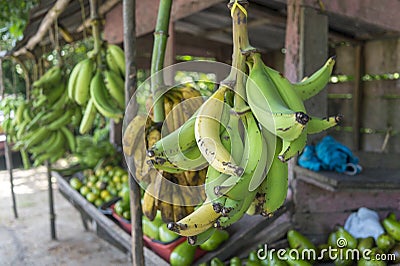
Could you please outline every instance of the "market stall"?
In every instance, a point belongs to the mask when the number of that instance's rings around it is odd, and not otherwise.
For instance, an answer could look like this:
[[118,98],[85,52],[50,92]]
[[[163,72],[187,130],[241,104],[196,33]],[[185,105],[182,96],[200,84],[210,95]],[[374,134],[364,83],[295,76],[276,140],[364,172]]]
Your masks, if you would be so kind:
[[[16,116],[16,128],[27,128],[26,132],[14,132],[15,146],[28,150],[35,165],[47,164],[49,173],[49,203],[52,237],[56,239],[51,177],[56,177],[59,190],[81,214],[84,230],[93,230],[97,235],[131,256],[134,265],[154,265],[232,262],[232,257],[238,257],[249,265],[261,263],[257,251],[265,244],[277,248],[321,250],[323,244],[338,248],[336,241],[326,239],[330,236],[341,237],[348,217],[363,206],[374,211],[391,245],[377,244],[380,252],[395,252],[399,245],[396,215],[399,216],[399,123],[395,114],[399,111],[399,76],[400,22],[395,13],[400,7],[398,1],[390,0],[379,7],[369,1],[280,1],[171,1],[167,0],[135,1],[67,1],[59,0],[41,4],[33,11],[23,38],[8,55],[23,60],[37,62],[41,67],[31,74],[32,84],[26,94],[27,101]],[[59,47],[84,39],[88,44],[83,57],[69,65]],[[163,75],[156,75],[167,66],[197,59],[228,63],[228,71],[218,71],[209,66],[181,65]],[[55,171],[51,166],[60,158],[80,158],[80,165]],[[326,134],[335,139],[341,147],[318,154],[318,146]],[[174,241],[162,241],[149,231],[152,226],[158,229],[163,226],[176,236]],[[214,249],[201,248],[217,232],[226,232],[229,238],[220,237]],[[199,162],[189,163],[174,151],[176,147],[183,149],[183,156],[199,156]],[[215,184],[211,192],[206,188],[211,179],[224,175],[231,178]],[[53,67],[41,56],[52,49],[57,62]],[[226,121],[216,124],[201,116],[224,120],[224,107],[218,107],[220,102],[227,104]],[[340,158],[353,165],[352,171],[333,165]],[[203,190],[181,190],[171,184],[192,188],[206,184]],[[194,80],[193,72],[210,78],[203,83]],[[184,137],[175,141],[170,137],[180,130]],[[188,83],[176,81],[180,76],[192,77]],[[349,244],[354,240],[346,231],[344,237]],[[196,97],[201,100],[179,108]],[[150,79],[140,78],[141,73],[150,73]],[[147,86],[146,96],[136,97]],[[204,140],[213,139],[215,148]],[[154,169],[162,171],[160,180]],[[268,144],[275,147],[267,154]],[[389,213],[396,217],[388,222]],[[276,91],[259,89],[275,87]],[[307,143],[307,156],[302,152]],[[189,258],[178,256],[187,252]],[[103,151],[103,158],[95,157]]]

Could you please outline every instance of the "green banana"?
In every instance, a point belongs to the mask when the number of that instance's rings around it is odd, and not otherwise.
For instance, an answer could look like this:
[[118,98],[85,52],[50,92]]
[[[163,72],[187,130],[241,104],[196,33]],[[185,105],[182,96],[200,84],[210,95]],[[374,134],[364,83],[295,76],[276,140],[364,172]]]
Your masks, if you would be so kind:
[[71,122],[72,114],[73,114],[71,109],[68,109],[63,115],[59,117],[60,118],[47,125],[47,128],[50,130],[56,130],[66,125]]
[[247,192],[255,191],[264,178],[265,177],[264,173],[267,162],[267,145],[255,119],[251,112],[249,112],[244,115],[246,120],[247,128],[247,138],[245,139],[244,154],[240,165],[245,168],[243,176],[239,177],[232,176],[219,186],[214,187],[216,195],[223,195],[230,199],[241,200],[247,196]]
[[68,146],[71,152],[75,152],[76,148],[76,144],[75,137],[73,134],[67,127],[63,126],[60,129],[60,130],[64,135],[65,139],[67,140]]
[[107,53],[110,53],[115,63],[116,64],[120,74],[123,77],[125,77],[125,73],[126,69],[125,64],[125,57],[124,52],[119,46],[115,45],[108,45],[107,49]]
[[265,194],[265,201],[262,207],[261,215],[266,216],[271,214],[282,206],[285,200],[287,195],[288,183],[288,165],[280,160],[278,158],[278,154],[281,149],[282,144],[282,140],[272,134],[268,130],[263,130],[263,134],[266,141],[275,142],[276,146],[275,152],[272,159],[272,163],[269,169],[266,177],[259,189],[260,193]]
[[321,68],[314,73],[308,78],[303,79],[303,81],[293,84],[293,88],[298,92],[303,101],[308,99],[312,97],[321,91],[327,85],[330,80],[331,75],[335,61],[334,57],[330,57],[326,62]]
[[187,240],[190,245],[200,245],[207,241],[216,231],[217,229],[213,227],[210,227],[210,228],[203,232],[197,235],[187,237]]
[[220,86],[212,96],[204,102],[200,109],[195,121],[195,127],[194,131],[197,144],[202,154],[209,164],[219,171],[228,174],[236,176],[241,176],[244,170],[242,167],[236,164],[231,155],[225,148],[221,142],[220,135],[220,121],[224,106],[224,97],[225,93],[228,88],[224,86]]
[[68,98],[75,101],[75,95],[77,78],[79,75],[81,71],[81,66],[82,68],[83,61],[79,61],[72,70],[69,77],[67,86]]
[[223,230],[210,230],[213,231],[213,232],[209,238],[203,243],[199,244],[201,249],[203,250],[210,251],[216,250],[219,246],[229,238],[229,234],[227,231]]
[[262,61],[260,55],[256,53],[252,56],[254,63],[246,83],[246,94],[249,105],[253,113],[259,122],[268,130],[286,141],[291,141],[297,138],[303,130],[309,119],[308,115],[301,111],[300,112],[296,112],[290,109],[285,103],[278,91],[275,85],[265,70],[265,66]]
[[54,121],[62,116],[65,112],[65,110],[61,109],[49,109],[46,114],[40,119],[43,124],[48,124]]
[[25,148],[28,150],[32,147],[48,138],[48,135],[49,137],[51,131],[45,126],[41,127],[31,132],[33,133],[29,136],[29,138],[25,143]]
[[58,84],[46,95],[48,104],[51,105],[54,103],[64,94],[65,90],[65,83],[63,82],[61,82]]
[[51,68],[43,75],[36,81],[32,84],[34,88],[35,87],[41,87],[46,89],[50,88],[54,85],[58,84],[61,81],[62,77],[62,71],[60,66],[55,66]]
[[308,125],[307,124],[305,129],[303,129],[303,130],[298,138],[292,141],[282,141],[282,149],[278,156],[278,157],[282,162],[286,162],[290,159],[300,154],[306,145],[307,141],[307,129]]
[[94,66],[95,66],[93,61],[92,60],[88,58],[83,60],[81,65],[80,70],[75,82],[74,99],[79,105],[85,105],[89,98],[89,93],[91,85],[91,81],[93,76]]
[[47,141],[42,141],[44,142],[39,143],[30,149],[30,152],[33,154],[38,154],[45,153],[49,148],[53,147],[57,138],[57,133],[56,131],[52,131],[49,136]]
[[104,74],[104,79],[105,85],[109,92],[111,96],[115,99],[117,103],[120,108],[125,108],[125,98],[124,81],[121,77],[121,76],[116,74],[115,72],[108,70],[107,70],[103,72]]
[[313,134],[318,133],[324,130],[326,130],[337,125],[342,119],[342,115],[338,115],[336,116],[332,116],[325,118],[319,118],[311,116],[308,124],[307,125],[307,133],[309,134]]
[[68,103],[69,99],[68,95],[69,94],[65,93],[63,94],[62,94],[60,98],[56,101],[54,103],[50,108],[51,109],[63,109],[63,110],[65,109],[65,105]]
[[394,219],[390,218],[385,218],[382,222],[382,224],[387,233],[397,241],[400,241],[400,222]]
[[99,113],[106,117],[113,119],[117,121],[122,118],[122,111],[112,103],[110,96],[109,96],[102,77],[100,70],[97,70],[96,74],[92,79],[90,83],[90,90],[91,98]]
[[95,117],[96,119],[97,110],[94,104],[92,99],[89,99],[88,103],[85,110],[84,114],[80,123],[79,132],[81,134],[86,134],[92,127],[94,123]]
[[24,100],[18,107],[15,114],[15,118],[17,125],[20,125],[23,121],[23,114],[26,107],[27,109],[27,104]]

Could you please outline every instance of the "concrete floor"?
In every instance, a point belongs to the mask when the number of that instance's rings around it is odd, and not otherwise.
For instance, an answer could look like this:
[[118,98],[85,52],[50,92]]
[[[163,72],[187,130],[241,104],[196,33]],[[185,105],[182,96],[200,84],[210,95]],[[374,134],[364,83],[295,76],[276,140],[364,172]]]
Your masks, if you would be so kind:
[[54,187],[54,193],[56,220],[56,228],[57,240],[51,240],[49,220],[49,209],[47,183],[47,179],[44,166],[33,170],[14,170],[14,182],[19,219],[15,219],[13,214],[9,178],[8,172],[0,170],[0,265],[27,265],[31,266],[60,265],[132,265],[128,256],[98,237],[93,232],[84,230],[79,213],[74,208],[58,191],[55,183]]

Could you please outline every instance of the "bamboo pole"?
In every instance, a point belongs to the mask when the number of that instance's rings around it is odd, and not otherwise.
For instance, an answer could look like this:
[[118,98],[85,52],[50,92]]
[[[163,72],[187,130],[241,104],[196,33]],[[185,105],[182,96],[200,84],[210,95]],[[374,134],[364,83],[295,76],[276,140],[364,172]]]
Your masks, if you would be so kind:
[[[123,18],[124,40],[124,49],[126,61],[125,86],[125,98],[126,106],[128,106],[129,101],[135,91],[137,79],[136,62],[136,29],[135,0],[123,0]],[[132,228],[131,233],[131,241],[132,249],[131,247],[132,265],[144,265],[143,243],[142,220],[141,195],[139,185],[135,180],[130,171],[129,174],[130,198],[131,219],[132,223],[131,224]],[[126,116],[125,119],[129,119]]]
[[152,55],[151,68],[151,86],[153,97],[154,122],[158,123],[163,122],[165,117],[164,108],[164,104],[163,95],[165,87],[164,79],[162,74],[155,74],[164,68],[164,61],[169,28],[170,16],[172,4],[172,0],[160,0],[160,1],[157,19],[154,35],[154,42]]

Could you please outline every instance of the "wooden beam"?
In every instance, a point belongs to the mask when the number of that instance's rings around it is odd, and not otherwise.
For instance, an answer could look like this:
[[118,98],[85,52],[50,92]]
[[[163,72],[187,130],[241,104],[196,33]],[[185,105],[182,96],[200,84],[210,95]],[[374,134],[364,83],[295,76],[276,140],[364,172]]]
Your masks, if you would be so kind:
[[[380,1],[368,0],[357,1],[339,0],[323,0],[319,1],[311,0],[303,0],[303,6],[310,7],[318,10],[329,15],[330,14],[334,14],[352,19],[356,24],[367,24],[376,26],[389,31],[400,33],[400,21],[398,18],[398,12],[400,9],[400,1],[396,0],[384,0]],[[284,3],[291,1],[283,0],[273,0],[277,2]]]
[[[98,13],[101,18],[117,4],[121,2],[121,0],[108,0],[100,6],[98,10]],[[86,28],[90,27],[91,19],[92,18],[89,18],[85,20],[82,25],[77,28],[76,32],[81,32]],[[120,4],[121,8],[121,15],[119,18],[121,19],[120,23],[121,21],[120,25],[122,25],[122,4]]]
[[53,24],[54,22],[65,9],[68,5],[70,1],[71,0],[58,0],[54,5],[48,12],[41,22],[41,23],[35,35],[31,37],[25,46],[21,48],[17,51],[13,53],[16,56],[18,56],[34,49],[37,44],[41,41],[42,41],[45,35]]

